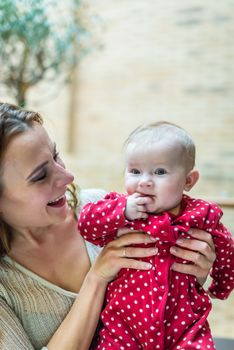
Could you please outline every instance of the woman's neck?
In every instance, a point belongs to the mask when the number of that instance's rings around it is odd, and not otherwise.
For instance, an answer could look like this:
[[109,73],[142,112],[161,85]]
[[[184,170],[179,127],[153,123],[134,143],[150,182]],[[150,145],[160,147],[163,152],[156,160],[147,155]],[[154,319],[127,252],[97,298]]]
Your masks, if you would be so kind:
[[50,227],[39,235],[35,235],[35,232],[28,234],[28,233],[20,235],[14,240],[9,256],[15,261],[34,273],[52,283],[58,286],[68,290],[77,292],[82,284],[85,277],[90,267],[90,262],[85,243],[77,229],[77,223],[73,217],[69,220],[65,220],[64,223]]
[[47,246],[53,244],[58,238],[56,233],[60,231],[62,232],[66,226],[70,224],[68,223],[74,220],[73,215],[68,215],[64,221],[57,224],[47,226],[43,227],[25,228],[14,228],[12,231],[12,240],[11,244],[10,257],[14,252],[21,251],[27,251],[31,252],[39,250]]

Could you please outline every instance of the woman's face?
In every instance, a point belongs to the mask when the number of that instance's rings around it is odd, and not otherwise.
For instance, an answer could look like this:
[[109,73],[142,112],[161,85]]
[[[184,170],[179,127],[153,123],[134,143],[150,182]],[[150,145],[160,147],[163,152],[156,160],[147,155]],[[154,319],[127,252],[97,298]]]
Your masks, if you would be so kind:
[[50,139],[44,128],[35,122],[27,131],[14,137],[10,142],[5,153],[2,165],[2,172],[1,181],[3,185],[3,192],[0,201],[0,214],[4,221],[14,228],[19,230],[26,228],[33,230],[39,228],[62,222],[66,218],[68,207],[65,197],[65,193],[68,185],[73,181],[73,177],[70,173],[66,171],[64,165],[57,152],[54,144]]

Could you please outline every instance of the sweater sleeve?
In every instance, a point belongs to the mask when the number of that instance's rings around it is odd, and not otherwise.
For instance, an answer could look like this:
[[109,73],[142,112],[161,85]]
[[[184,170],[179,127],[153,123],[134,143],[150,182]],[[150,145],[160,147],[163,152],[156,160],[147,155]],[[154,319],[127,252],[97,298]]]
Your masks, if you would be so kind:
[[78,224],[78,228],[82,236],[87,240],[97,245],[102,246],[106,245],[109,242],[116,238],[117,233],[118,229],[124,227],[129,221],[125,219],[124,212],[126,204],[126,196],[111,192],[102,199],[96,202],[91,202],[85,205],[82,210],[79,217]]
[[0,349],[4,349],[25,350],[35,350],[31,343],[28,337],[23,328],[21,323],[15,314],[7,304],[4,299],[0,298],[0,313],[1,317],[0,318]]

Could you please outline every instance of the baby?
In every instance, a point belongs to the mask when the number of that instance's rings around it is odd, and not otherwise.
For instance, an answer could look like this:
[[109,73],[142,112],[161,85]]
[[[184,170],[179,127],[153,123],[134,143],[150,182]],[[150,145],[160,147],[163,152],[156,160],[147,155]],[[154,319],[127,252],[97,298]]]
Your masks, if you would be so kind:
[[[85,239],[97,245],[103,246],[116,237],[118,229],[126,227],[130,229],[146,232],[157,240],[151,244],[159,249],[158,255],[143,259],[153,265],[149,271],[122,269],[115,280],[109,284],[102,316],[103,327],[99,337],[97,349],[165,350],[174,349],[215,349],[207,319],[212,305],[207,292],[199,285],[194,276],[182,274],[172,270],[170,265],[179,260],[171,255],[169,249],[180,238],[189,238],[189,229],[192,227],[206,230],[212,235],[217,255],[211,274],[213,280],[208,293],[220,299],[226,299],[234,287],[234,264],[233,259],[234,243],[231,235],[220,221],[223,212],[217,205],[187,196],[183,191],[189,191],[196,183],[199,177],[198,171],[194,169],[195,159],[195,146],[193,140],[185,130],[174,124],[166,122],[159,122],[140,127],[131,133],[126,142],[126,156],[125,187],[128,195],[111,192],[98,202],[87,204],[81,212],[78,228]],[[125,249],[122,255],[128,257]],[[189,264],[188,260],[182,262]]]

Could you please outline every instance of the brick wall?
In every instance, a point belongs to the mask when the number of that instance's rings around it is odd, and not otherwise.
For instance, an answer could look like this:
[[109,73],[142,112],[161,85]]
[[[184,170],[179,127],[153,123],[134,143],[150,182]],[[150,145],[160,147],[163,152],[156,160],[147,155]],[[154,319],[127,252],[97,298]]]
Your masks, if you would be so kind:
[[99,28],[99,41],[102,48],[91,52],[82,63],[78,73],[79,85],[76,107],[77,112],[76,153],[81,163],[85,165],[85,169],[81,169],[84,185],[95,185],[108,188],[121,188],[122,159],[120,154],[123,141],[131,130],[143,122],[164,119],[178,123],[192,133],[197,145],[197,165],[201,172],[202,178],[196,190],[215,196],[234,196],[233,180],[234,152],[233,136],[234,132],[234,63],[234,48],[232,43],[234,32],[234,1],[215,2],[211,1],[189,1],[170,2],[149,0],[143,1],[123,0],[125,1],[96,0],[95,4],[90,1],[91,12],[100,16],[96,24]]
[[[86,0],[86,12],[92,23],[96,48],[90,51],[78,68],[76,77],[77,81],[73,105],[76,117],[76,123],[73,128],[75,140],[74,155],[65,154],[68,165],[75,173],[77,181],[84,187],[100,187],[108,189],[123,190],[122,175],[123,170],[122,145],[129,132],[141,123],[162,119],[178,123],[192,134],[197,145],[197,166],[201,173],[201,178],[193,191],[195,195],[209,197],[234,197],[234,147],[233,143],[234,125],[234,48],[233,44],[234,30],[234,1],[226,0],[221,2],[208,0],[204,1],[190,0],[175,1],[137,0]],[[55,136],[64,152],[66,148],[67,132],[67,121],[70,90],[63,88],[57,98],[43,104],[34,98],[33,102],[50,120],[51,129],[56,129]]]

